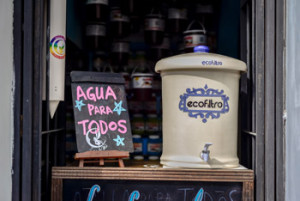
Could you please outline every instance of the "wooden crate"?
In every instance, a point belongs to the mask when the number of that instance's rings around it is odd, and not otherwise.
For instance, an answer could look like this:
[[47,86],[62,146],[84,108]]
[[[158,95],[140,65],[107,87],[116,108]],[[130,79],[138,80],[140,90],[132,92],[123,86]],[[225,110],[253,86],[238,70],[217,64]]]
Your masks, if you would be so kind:
[[[86,195],[92,186],[92,184],[99,184],[103,190],[103,198],[98,198],[94,200],[118,201],[122,199],[116,199],[123,191],[138,190],[145,194],[143,200],[155,200],[150,195],[155,196],[155,193],[162,195],[159,200],[172,200],[173,193],[177,193],[176,196],[183,196],[184,193],[185,198],[180,200],[192,201],[191,196],[194,200],[196,192],[203,187],[207,200],[226,201],[236,200],[247,201],[253,201],[254,178],[254,174],[252,170],[244,169],[168,169],[159,167],[155,168],[137,168],[127,167],[123,168],[113,167],[53,167],[52,172],[52,201],[75,200],[75,196],[85,196],[79,199],[86,200]],[[178,188],[183,189],[185,185],[189,189],[194,189],[194,191],[178,192]],[[114,194],[112,198],[108,198],[104,199],[104,191],[106,191],[105,197],[109,194]],[[233,194],[238,195],[238,198],[233,199]],[[126,185],[126,190],[124,187],[124,182]],[[116,188],[116,191],[111,188]],[[124,190],[121,192],[121,187]]]

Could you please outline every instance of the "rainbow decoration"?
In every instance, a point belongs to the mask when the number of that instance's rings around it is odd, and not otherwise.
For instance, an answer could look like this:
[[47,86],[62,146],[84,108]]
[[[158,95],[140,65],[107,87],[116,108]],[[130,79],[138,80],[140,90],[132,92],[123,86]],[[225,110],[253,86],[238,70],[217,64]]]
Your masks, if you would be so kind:
[[[49,42],[47,45],[49,52],[49,106],[50,114],[51,118],[53,118],[58,106],[60,102],[64,100],[65,92],[65,68],[66,46],[66,4],[67,0],[50,0],[50,9],[49,32]],[[46,99],[46,93],[45,96]]]
[[58,36],[53,37],[50,42],[49,47],[50,45],[50,51],[53,56],[59,59],[64,59],[65,57],[65,37],[61,35],[56,35]]

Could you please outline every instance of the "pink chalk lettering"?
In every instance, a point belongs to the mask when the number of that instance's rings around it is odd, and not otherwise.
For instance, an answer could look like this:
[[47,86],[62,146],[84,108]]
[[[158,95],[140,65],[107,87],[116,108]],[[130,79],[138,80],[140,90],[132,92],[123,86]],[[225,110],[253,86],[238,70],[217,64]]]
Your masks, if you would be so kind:
[[108,105],[107,107],[106,105],[106,113],[107,115],[112,114],[113,114],[113,112]]
[[88,108],[89,114],[91,117],[93,115],[92,112],[94,109],[95,108],[94,105],[90,104],[88,104]]
[[89,132],[93,134],[97,134],[100,130],[101,135],[102,133],[103,135],[108,133],[108,131],[112,131],[113,132],[117,130],[119,133],[123,134],[127,133],[126,120],[120,120],[118,121],[119,122],[111,121],[109,123],[105,122],[107,121],[99,120],[99,122],[95,120],[88,121],[90,120],[83,120],[78,122],[77,121],[78,125],[82,125],[83,133],[85,135],[87,134],[87,130],[89,130]]
[[86,101],[87,99],[87,98],[84,92],[81,87],[82,86],[77,86],[77,91],[76,89],[77,93],[77,100],[81,100],[80,99],[82,96]]
[[106,92],[105,100],[106,99],[107,100],[109,96],[111,96],[115,99],[113,100],[117,100],[116,96],[114,92],[110,86],[108,86]]
[[99,91],[97,86],[95,92],[96,90],[96,96],[98,100],[104,99],[104,96],[103,87],[100,87]]
[[109,97],[111,97],[115,100],[117,100],[116,96],[114,92],[110,86],[107,87],[105,95],[105,99],[104,96],[104,88],[102,87],[90,87],[86,90],[86,94],[82,89],[81,86],[77,86],[77,100],[80,100],[81,96],[82,97],[86,100],[88,99],[95,102],[98,100],[104,100],[102,99],[108,100]]
[[83,134],[86,135],[86,123],[90,121],[88,120],[83,120],[76,123],[83,126]]
[[87,96],[89,100],[92,100],[96,102],[96,98],[95,94],[90,92],[90,91],[94,89],[93,87],[89,87],[86,92]]
[[117,128],[118,127],[116,122],[113,121],[109,123],[109,126],[108,126],[111,131],[115,131]]
[[104,106],[100,106],[100,111],[101,115],[104,114],[106,114],[105,109],[105,107]]
[[[94,120],[93,120],[89,123],[88,128],[92,134],[97,134],[99,131],[99,127],[98,123]],[[95,123],[96,127],[96,129],[92,129],[95,128],[94,126],[93,126]]]
[[101,115],[101,112],[97,106],[96,105],[94,113],[96,116],[97,113]]
[[[127,132],[126,121],[127,120],[119,120],[118,122],[118,126],[121,128],[118,128],[118,132],[123,133],[121,134],[125,134]],[[123,125],[124,124],[126,125]]]
[[100,115],[106,115],[113,114],[113,112],[110,108],[109,106],[105,106],[101,105],[102,106],[96,106],[92,104],[88,104],[88,111],[90,116],[99,114]]
[[106,122],[102,120],[99,120],[101,134],[106,134],[108,130],[108,127]]

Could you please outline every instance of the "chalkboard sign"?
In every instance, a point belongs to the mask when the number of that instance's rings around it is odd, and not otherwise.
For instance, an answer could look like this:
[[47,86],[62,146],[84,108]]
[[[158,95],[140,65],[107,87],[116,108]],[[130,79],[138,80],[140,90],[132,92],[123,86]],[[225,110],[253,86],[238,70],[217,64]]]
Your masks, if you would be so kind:
[[242,183],[224,182],[215,183],[209,182],[183,182],[153,181],[149,182],[143,181],[129,181],[97,180],[64,180],[63,185],[63,200],[76,201],[154,201],[242,201]]
[[234,169],[230,170],[226,169],[177,169],[155,168],[111,168],[87,167],[83,168],[69,167],[53,167],[52,172],[52,201],[149,201],[254,201],[254,174],[252,170],[244,169]]
[[76,139],[78,152],[112,150],[127,151],[132,152],[133,148],[131,128],[129,118],[125,89],[124,85],[125,81],[121,74],[113,73],[83,72],[71,72],[73,105],[76,134]]

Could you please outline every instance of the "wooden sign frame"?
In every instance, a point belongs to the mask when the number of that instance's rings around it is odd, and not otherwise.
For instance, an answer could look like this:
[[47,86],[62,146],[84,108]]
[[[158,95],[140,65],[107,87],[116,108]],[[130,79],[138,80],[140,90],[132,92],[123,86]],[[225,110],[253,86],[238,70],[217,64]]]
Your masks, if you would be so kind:
[[254,201],[254,174],[253,170],[245,169],[179,169],[155,168],[134,168],[92,167],[85,167],[81,168],[77,167],[53,167],[52,172],[52,194],[51,201],[63,201],[63,181],[66,180],[119,180],[130,181],[134,180],[145,181],[166,181],[170,182],[174,181],[181,182],[191,181],[200,182],[237,182],[242,184],[242,201]]
[[125,88],[125,81],[122,75],[118,73],[83,72],[81,71],[71,71],[71,82],[73,107],[75,126],[77,147],[78,153],[90,153],[90,151],[121,151],[133,152],[133,148],[132,135]]
[[124,87],[125,81],[122,75],[117,73],[84,72],[80,71],[73,71],[71,74],[71,80],[72,96],[76,135],[77,148],[78,152],[75,156],[75,160],[79,160],[79,167],[83,167],[86,163],[96,163],[103,167],[105,162],[118,162],[120,167],[124,167],[123,158],[128,158],[133,149],[132,135],[128,110],[125,86]]

